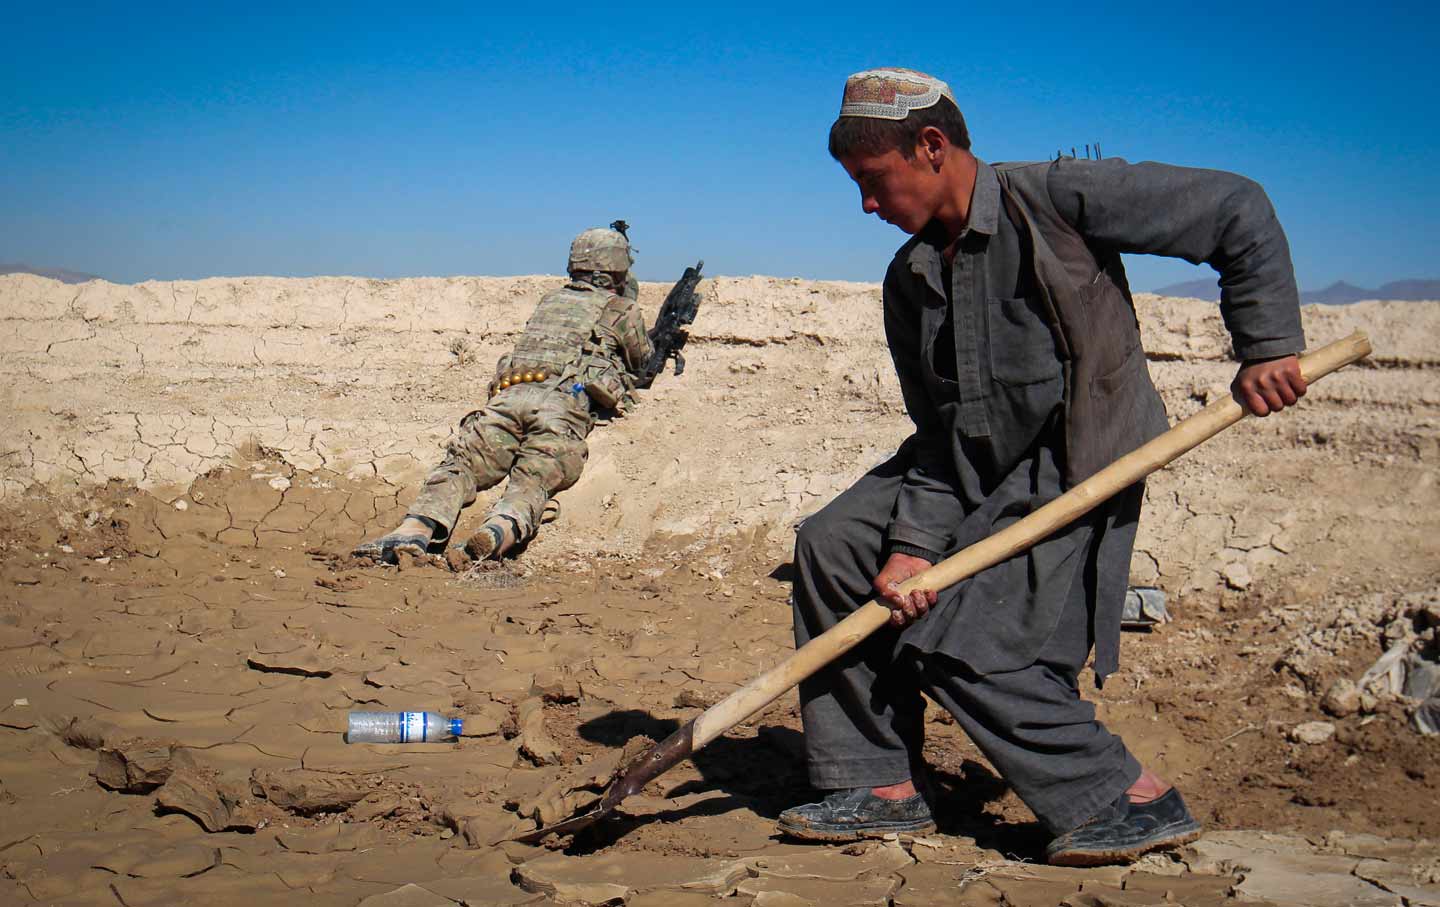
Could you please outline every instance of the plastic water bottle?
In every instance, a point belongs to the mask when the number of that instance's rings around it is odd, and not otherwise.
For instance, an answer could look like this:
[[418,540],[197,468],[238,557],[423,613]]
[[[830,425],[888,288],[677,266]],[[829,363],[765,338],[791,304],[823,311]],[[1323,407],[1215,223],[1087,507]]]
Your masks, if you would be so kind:
[[462,719],[448,718],[433,712],[349,712],[346,743],[422,743],[454,741],[462,732]]

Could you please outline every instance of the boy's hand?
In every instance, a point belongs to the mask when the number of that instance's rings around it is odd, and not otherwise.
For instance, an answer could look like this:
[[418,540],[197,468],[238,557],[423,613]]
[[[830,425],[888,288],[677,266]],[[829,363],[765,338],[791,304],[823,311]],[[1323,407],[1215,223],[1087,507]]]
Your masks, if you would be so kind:
[[896,552],[890,556],[873,582],[873,587],[882,601],[892,609],[891,624],[897,627],[903,627],[924,616],[937,601],[937,591],[917,589],[904,596],[898,590],[898,586],[906,580],[932,566],[926,559]]
[[1262,417],[1293,404],[1306,393],[1307,384],[1301,373],[1296,355],[1289,355],[1269,359],[1247,360],[1241,367],[1231,386],[1232,395],[1238,403],[1250,413]]

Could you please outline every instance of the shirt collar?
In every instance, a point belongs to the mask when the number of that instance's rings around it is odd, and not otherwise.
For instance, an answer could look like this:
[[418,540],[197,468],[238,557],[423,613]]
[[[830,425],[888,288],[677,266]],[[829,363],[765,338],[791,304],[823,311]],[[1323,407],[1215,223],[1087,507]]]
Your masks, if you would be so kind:
[[972,195],[969,219],[967,230],[993,236],[997,230],[1000,202],[1000,187],[994,168],[977,158],[977,169],[976,182]]
[[[994,168],[977,158],[977,168],[975,184],[973,188],[967,225],[962,232],[961,237],[973,232],[993,237],[997,229],[1000,204],[1000,186]],[[913,270],[919,273],[926,273],[932,268],[938,269],[940,261],[940,250],[933,244],[917,236],[908,257]]]

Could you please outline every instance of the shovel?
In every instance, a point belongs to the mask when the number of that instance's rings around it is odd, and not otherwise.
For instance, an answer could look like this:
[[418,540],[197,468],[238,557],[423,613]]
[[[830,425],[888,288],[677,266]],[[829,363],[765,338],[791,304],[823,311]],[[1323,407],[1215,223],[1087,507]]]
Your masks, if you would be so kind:
[[[889,622],[892,610],[872,600],[795,652],[792,656],[714,705],[661,741],[617,768],[611,783],[593,810],[510,839],[535,844],[551,835],[566,836],[586,828],[615,811],[620,802],[745,719],[749,718]],[[942,590],[1028,548],[1191,449],[1244,418],[1247,412],[1228,396],[1180,422],[1161,435],[1119,459],[1019,521],[919,573],[898,586],[902,594],[918,589]],[[1301,372],[1308,384],[1371,353],[1368,337],[1358,332],[1299,358]]]

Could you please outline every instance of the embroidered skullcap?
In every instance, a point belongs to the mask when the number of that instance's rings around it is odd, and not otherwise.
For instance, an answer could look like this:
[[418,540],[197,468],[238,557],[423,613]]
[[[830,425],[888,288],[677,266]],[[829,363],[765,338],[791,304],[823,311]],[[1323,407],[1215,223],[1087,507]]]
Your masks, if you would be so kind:
[[902,120],[913,110],[927,108],[935,104],[942,96],[959,106],[949,86],[943,81],[921,72],[900,68],[879,68],[852,74],[846,82],[839,116]]

